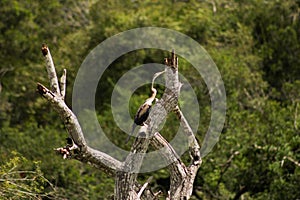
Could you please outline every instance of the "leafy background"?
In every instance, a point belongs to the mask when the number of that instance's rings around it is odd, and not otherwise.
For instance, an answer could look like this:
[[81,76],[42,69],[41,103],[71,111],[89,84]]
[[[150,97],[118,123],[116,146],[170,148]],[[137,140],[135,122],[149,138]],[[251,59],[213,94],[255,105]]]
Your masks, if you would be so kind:
[[[73,160],[65,160],[55,155],[53,149],[65,145],[66,132],[62,122],[46,101],[35,92],[36,82],[48,83],[46,71],[40,49],[42,43],[47,43],[50,47],[59,75],[65,67],[68,73],[67,103],[71,106],[71,94],[73,82],[80,64],[91,49],[107,38],[123,31],[138,27],[155,26],[173,29],[188,35],[200,43],[209,53],[219,68],[226,88],[227,100],[227,111],[226,122],[219,142],[209,155],[205,157],[196,179],[192,199],[297,199],[300,195],[299,183],[300,179],[300,118],[299,114],[300,86],[300,46],[299,0],[177,0],[169,1],[165,0],[125,1],[118,0],[102,1],[92,0],[88,1],[54,0],[35,1],[31,0],[1,0],[0,5],[0,134],[0,199],[107,199],[113,194],[114,179],[91,167]],[[141,50],[119,59],[113,63],[103,77],[96,96],[99,121],[112,141],[125,149],[130,148],[123,143],[127,135],[115,126],[109,104],[112,90],[119,77],[133,66],[144,63],[164,61],[165,52]],[[207,129],[210,118],[210,101],[208,92],[202,80],[182,58],[179,70],[192,85],[200,102],[201,118],[197,137],[201,141]],[[155,178],[151,184],[155,191],[163,190],[162,200],[168,189],[168,173],[165,168],[153,173],[143,174],[140,178],[141,183],[151,175]],[[148,94],[141,87],[132,98],[130,108],[132,116],[138,106]],[[163,135],[170,140],[177,125],[175,118],[171,115],[167,120]],[[188,157],[184,154],[183,159],[188,162]]]

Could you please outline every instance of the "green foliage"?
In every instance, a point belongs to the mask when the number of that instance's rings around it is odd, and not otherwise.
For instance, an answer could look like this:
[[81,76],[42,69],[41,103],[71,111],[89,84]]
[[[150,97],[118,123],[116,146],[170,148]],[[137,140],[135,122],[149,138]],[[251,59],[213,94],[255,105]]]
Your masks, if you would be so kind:
[[[113,194],[114,180],[103,173],[91,167],[72,160],[64,160],[58,156],[54,156],[53,148],[65,145],[66,134],[62,122],[46,101],[35,92],[35,82],[48,83],[46,71],[39,48],[43,42],[49,44],[59,75],[64,67],[68,69],[67,104],[71,103],[72,87],[77,71],[85,57],[94,47],[107,38],[120,32],[137,27],[154,26],[169,28],[185,33],[203,45],[217,65],[224,81],[227,95],[227,113],[225,126],[219,142],[210,154],[206,157],[195,182],[193,199],[295,199],[299,197],[299,152],[300,146],[299,127],[300,122],[299,109],[300,67],[299,58],[299,2],[291,0],[247,0],[231,1],[225,0],[215,1],[216,12],[211,1],[152,1],[122,1],[118,0],[104,1],[73,1],[69,0],[57,1],[1,0],[0,5],[0,62],[0,199],[97,199]],[[110,140],[117,145],[128,150],[129,146],[124,145],[125,133],[116,126],[110,107],[110,96],[119,78],[132,67],[151,62],[161,63],[168,53],[157,50],[139,50],[120,57],[111,65],[101,78],[96,96],[98,120]],[[201,115],[197,136],[201,142],[208,128],[211,114],[209,93],[202,79],[188,62],[179,57],[180,64],[179,69],[195,90],[199,104]],[[153,175],[155,180],[151,185],[158,190],[167,191],[169,182],[167,169],[163,169],[140,177],[143,183],[149,175]],[[132,117],[139,105],[150,94],[141,86],[130,99],[130,113]],[[170,114],[161,133],[169,140],[173,139],[178,126],[175,116]],[[189,162],[188,155],[183,155],[184,162]],[[187,103],[180,99],[181,107]],[[129,120],[128,128],[133,121]],[[163,88],[159,88],[160,96]],[[97,142],[103,142],[100,137]]]
[[21,156],[16,152],[12,151],[10,157],[5,157],[5,156],[1,158],[0,182],[0,194],[1,198],[10,199],[38,199],[46,197],[52,198],[55,192],[52,184],[44,177],[40,167],[40,162],[30,162],[25,158]]

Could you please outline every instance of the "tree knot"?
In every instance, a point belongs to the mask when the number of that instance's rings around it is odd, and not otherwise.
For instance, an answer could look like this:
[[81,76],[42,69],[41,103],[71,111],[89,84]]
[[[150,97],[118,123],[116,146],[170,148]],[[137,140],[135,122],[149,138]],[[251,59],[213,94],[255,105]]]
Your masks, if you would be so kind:
[[41,50],[43,55],[46,56],[48,53],[48,46],[46,44],[42,44],[42,46]]

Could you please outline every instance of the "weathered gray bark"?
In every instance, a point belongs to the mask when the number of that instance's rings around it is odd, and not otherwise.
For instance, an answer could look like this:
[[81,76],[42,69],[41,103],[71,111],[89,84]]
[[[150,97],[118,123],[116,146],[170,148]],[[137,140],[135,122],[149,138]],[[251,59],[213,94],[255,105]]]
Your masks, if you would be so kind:
[[[40,83],[36,84],[38,92],[49,101],[51,105],[59,115],[63,121],[71,139],[73,140],[74,145],[58,148],[57,152],[61,154],[66,158],[72,154],[72,157],[84,163],[88,163],[105,172],[115,177],[115,200],[157,199],[158,193],[154,193],[147,189],[147,185],[151,180],[149,179],[144,185],[140,185],[137,181],[138,174],[149,145],[151,145],[155,148],[159,149],[164,147],[165,151],[161,152],[161,156],[172,164],[169,165],[170,175],[170,189],[168,193],[167,199],[189,199],[192,193],[194,180],[201,163],[200,147],[187,121],[178,107],[178,101],[181,85],[178,78],[178,59],[173,51],[171,58],[165,58],[166,89],[161,99],[154,105],[150,114],[146,122],[147,126],[142,126],[127,158],[122,162],[104,153],[89,147],[86,142],[81,128],[77,118],[65,103],[64,99],[66,90],[66,71],[65,69],[59,83],[56,73],[54,64],[48,46],[42,45],[42,52],[45,58],[51,91]],[[175,112],[179,119],[189,140],[189,148],[192,162],[187,166],[182,162],[171,145],[158,133],[158,128],[160,124],[170,112]]]

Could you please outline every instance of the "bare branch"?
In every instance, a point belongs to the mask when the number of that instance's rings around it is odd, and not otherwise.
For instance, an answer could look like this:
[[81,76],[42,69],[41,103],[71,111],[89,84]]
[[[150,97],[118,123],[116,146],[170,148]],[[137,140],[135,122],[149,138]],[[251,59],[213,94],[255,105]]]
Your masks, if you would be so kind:
[[180,158],[175,151],[171,145],[157,132],[156,132],[151,140],[152,140],[152,143],[155,148],[160,150],[159,152],[161,153],[162,157],[166,159],[167,163],[171,163],[168,167],[170,171],[171,177],[170,176],[171,182],[169,194],[170,199],[171,197],[175,199],[181,196],[181,192],[183,187],[183,182],[187,175],[187,170],[185,166],[180,159]]
[[76,117],[72,111],[68,107],[65,103],[63,99],[52,92],[43,85],[38,83],[37,89],[40,94],[44,97],[50,102],[52,106],[60,116],[64,122],[66,128],[70,136],[73,140],[75,144],[79,147],[79,150],[74,158],[83,162],[89,163],[97,168],[102,169],[110,174],[114,174],[116,169],[121,169],[121,162],[104,153],[93,149],[87,146],[82,130],[78,121]]
[[[172,146],[162,137],[160,133],[156,132],[151,139],[151,145],[154,145],[152,146],[156,148],[154,149],[160,150],[161,155],[165,160],[166,158],[167,163],[171,163],[171,165],[177,165],[173,162],[179,162],[180,166],[182,163],[180,159],[180,158]],[[183,170],[178,170],[181,171]]]
[[86,147],[86,142],[84,138],[82,130],[77,118],[71,110],[67,106],[62,98],[51,91],[44,86],[42,84],[38,83],[37,88],[38,92],[50,102],[53,107],[57,112],[64,122],[65,125],[71,137],[81,150]]
[[115,175],[116,171],[122,168],[122,163],[114,158],[105,153],[102,152],[94,149],[88,146],[87,145],[86,151],[83,151],[75,156],[74,158],[81,161],[82,162],[87,163],[95,167],[96,168],[100,169],[107,173],[111,175]]
[[51,54],[49,49],[47,45],[45,44],[43,44],[42,47],[42,52],[44,56],[46,62],[46,66],[48,74],[48,77],[50,81],[50,85],[51,91],[57,94],[60,94],[60,91],[57,77],[55,68]]
[[43,55],[45,56],[47,69],[51,87],[53,88],[50,90],[38,82],[37,87],[37,91],[51,103],[51,105],[59,115],[63,121],[66,128],[72,140],[73,145],[57,149],[66,159],[69,155],[78,160],[82,162],[91,164],[97,168],[101,169],[110,174],[115,174],[116,170],[121,169],[122,163],[114,158],[104,153],[91,148],[87,144],[84,137],[81,127],[77,118],[73,112],[69,108],[64,101],[64,97],[66,89],[66,70],[64,70],[61,80],[62,93],[59,92],[58,84],[58,80],[56,74],[54,64],[48,48],[46,45],[43,45],[42,50]]
[[192,159],[192,163],[193,165],[197,165],[201,164],[202,161],[200,151],[200,146],[191,128],[183,114],[178,106],[175,107],[174,111],[180,121],[181,125],[184,129],[184,131],[188,137],[189,145],[190,155]]

